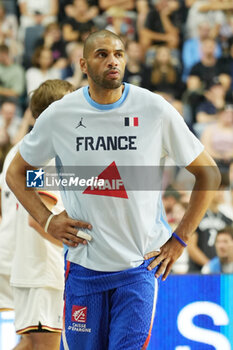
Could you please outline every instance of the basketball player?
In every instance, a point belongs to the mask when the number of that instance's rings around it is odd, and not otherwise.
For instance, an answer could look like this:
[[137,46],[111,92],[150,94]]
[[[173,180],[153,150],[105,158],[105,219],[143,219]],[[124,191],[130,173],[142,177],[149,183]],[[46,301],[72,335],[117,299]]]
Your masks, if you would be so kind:
[[13,298],[12,289],[10,286],[10,275],[12,263],[13,256],[15,248],[15,227],[14,220],[17,200],[13,193],[10,190],[6,183],[5,179],[6,171],[11,161],[16,153],[16,150],[14,154],[10,161],[5,160],[0,178],[1,193],[2,219],[0,223],[0,257],[1,255],[0,264],[0,312],[3,311],[13,310]]
[[[87,74],[89,86],[79,89],[51,105],[38,119],[31,133],[24,138],[19,151],[8,169],[7,182],[21,202],[30,213],[49,233],[69,246],[66,276],[64,313],[65,319],[65,327],[62,337],[61,349],[110,350],[133,350],[146,349],[148,345],[154,317],[158,285],[158,277],[162,275],[165,280],[173,264],[181,254],[191,235],[200,221],[212,197],[213,191],[206,191],[207,183],[213,190],[218,188],[220,180],[219,172],[213,160],[204,150],[202,145],[189,130],[178,112],[160,96],[138,87],[122,82],[126,61],[124,44],[118,36],[106,30],[91,33],[84,44],[84,56],[80,61],[82,71]],[[167,155],[173,158],[178,165],[186,167],[196,178],[195,189],[202,187],[202,191],[193,191],[186,213],[173,235],[169,230],[164,217],[160,191],[137,191],[134,187],[130,192],[124,185],[125,178],[120,173],[118,166],[160,166]],[[43,204],[34,191],[25,191],[25,168],[39,165],[56,156],[57,165],[68,166],[101,166],[102,172],[93,174],[112,186],[105,188],[105,183],[98,187],[87,186],[81,191],[64,190],[63,199],[66,212],[54,216]],[[77,237],[79,230],[84,231],[92,237],[90,241]],[[122,182],[115,192],[114,188],[114,179]]]
[[[0,269],[6,274],[1,274],[1,278],[5,277],[0,286],[0,295],[2,300],[2,307],[15,309],[15,325],[17,334],[22,334],[20,343],[14,349],[32,349],[36,348],[41,349],[48,348],[52,350],[59,349],[61,330],[62,326],[63,292],[64,287],[63,278],[64,265],[63,264],[63,251],[62,244],[44,231],[19,203],[14,195],[3,181],[3,223],[7,221],[7,226],[4,224],[5,230],[0,226],[1,239],[0,246],[1,251],[8,244],[8,256],[4,256],[0,263]],[[48,80],[35,90],[30,102],[30,107],[33,117],[37,118],[46,107],[54,101],[61,98],[66,94],[74,90],[72,85],[66,81],[56,80]],[[60,212],[63,208],[58,200],[59,196],[41,190],[39,193],[45,205],[56,213]],[[4,165],[3,179],[7,168],[20,146],[17,144],[9,153],[6,158]],[[7,252],[6,248],[3,252]],[[10,287],[9,278],[11,283]]]

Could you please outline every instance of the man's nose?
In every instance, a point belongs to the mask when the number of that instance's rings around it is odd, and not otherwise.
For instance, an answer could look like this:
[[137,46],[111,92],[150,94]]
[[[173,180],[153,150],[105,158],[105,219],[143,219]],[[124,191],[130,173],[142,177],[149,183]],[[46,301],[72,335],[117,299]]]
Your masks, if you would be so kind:
[[118,65],[118,61],[114,54],[110,54],[108,57],[108,66],[110,67],[114,67]]

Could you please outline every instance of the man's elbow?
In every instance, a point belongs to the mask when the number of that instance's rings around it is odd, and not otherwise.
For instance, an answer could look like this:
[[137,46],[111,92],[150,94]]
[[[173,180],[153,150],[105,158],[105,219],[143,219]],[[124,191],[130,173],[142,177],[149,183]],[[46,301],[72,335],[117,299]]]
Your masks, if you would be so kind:
[[203,178],[205,179],[204,184],[205,182],[205,190],[218,190],[218,189],[220,186],[222,178],[221,174],[217,165],[213,166],[209,166],[203,167]]
[[222,178],[219,168],[217,166],[213,166],[215,167],[212,167],[212,170],[211,179],[213,182],[214,189],[216,189],[217,190],[220,186],[222,179]]

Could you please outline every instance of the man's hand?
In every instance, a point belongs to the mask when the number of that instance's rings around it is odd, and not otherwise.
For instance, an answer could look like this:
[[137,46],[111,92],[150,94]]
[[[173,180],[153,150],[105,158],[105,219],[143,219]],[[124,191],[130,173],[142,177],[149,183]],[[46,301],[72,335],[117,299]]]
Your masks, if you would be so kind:
[[173,237],[171,237],[160,249],[160,251],[153,251],[148,253],[144,256],[145,260],[155,257],[155,258],[146,269],[151,270],[160,264],[160,265],[155,275],[157,279],[162,273],[164,275],[163,276],[162,280],[165,281],[175,261],[179,258],[182,253],[184,249],[184,247]]
[[79,243],[83,244],[87,244],[87,241],[85,239],[77,237],[77,233],[79,228],[82,229],[82,228],[87,229],[92,229],[92,226],[88,223],[70,218],[67,214],[65,210],[59,214],[54,216],[50,222],[48,228],[48,233],[52,235],[55,238],[61,241],[68,246],[75,247],[77,247]]

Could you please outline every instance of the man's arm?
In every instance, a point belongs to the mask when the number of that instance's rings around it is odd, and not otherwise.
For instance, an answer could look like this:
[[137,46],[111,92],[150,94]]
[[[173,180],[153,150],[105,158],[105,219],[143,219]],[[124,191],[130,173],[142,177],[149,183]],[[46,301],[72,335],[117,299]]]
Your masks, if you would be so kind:
[[[35,220],[44,228],[48,218],[51,214],[51,212],[43,203],[40,198],[39,194],[34,190],[25,190],[26,178],[26,170],[35,169],[31,165],[26,162],[21,156],[19,152],[18,152],[8,168],[6,176],[6,181],[8,185],[12,191],[24,207]],[[65,210],[63,212],[58,215],[55,215],[50,222],[48,229],[48,233],[49,233],[55,238],[61,241],[65,244],[69,246],[77,246],[79,243],[86,244],[86,240],[77,237],[76,235],[78,230],[77,228],[84,228],[91,229],[91,224],[69,218]]]
[[[175,231],[178,236],[187,244],[192,234],[196,229],[205,213],[212,199],[215,192],[219,187],[221,179],[220,173],[215,163],[206,151],[204,151],[190,164],[185,168],[195,176],[195,183],[189,203],[188,207],[181,221]],[[156,257],[148,267],[148,269],[152,269],[160,264],[155,276],[158,277],[163,273],[163,281],[167,278],[172,266],[182,253],[184,248],[174,237],[171,237],[161,248],[159,253],[154,251],[146,254],[145,259]]]

